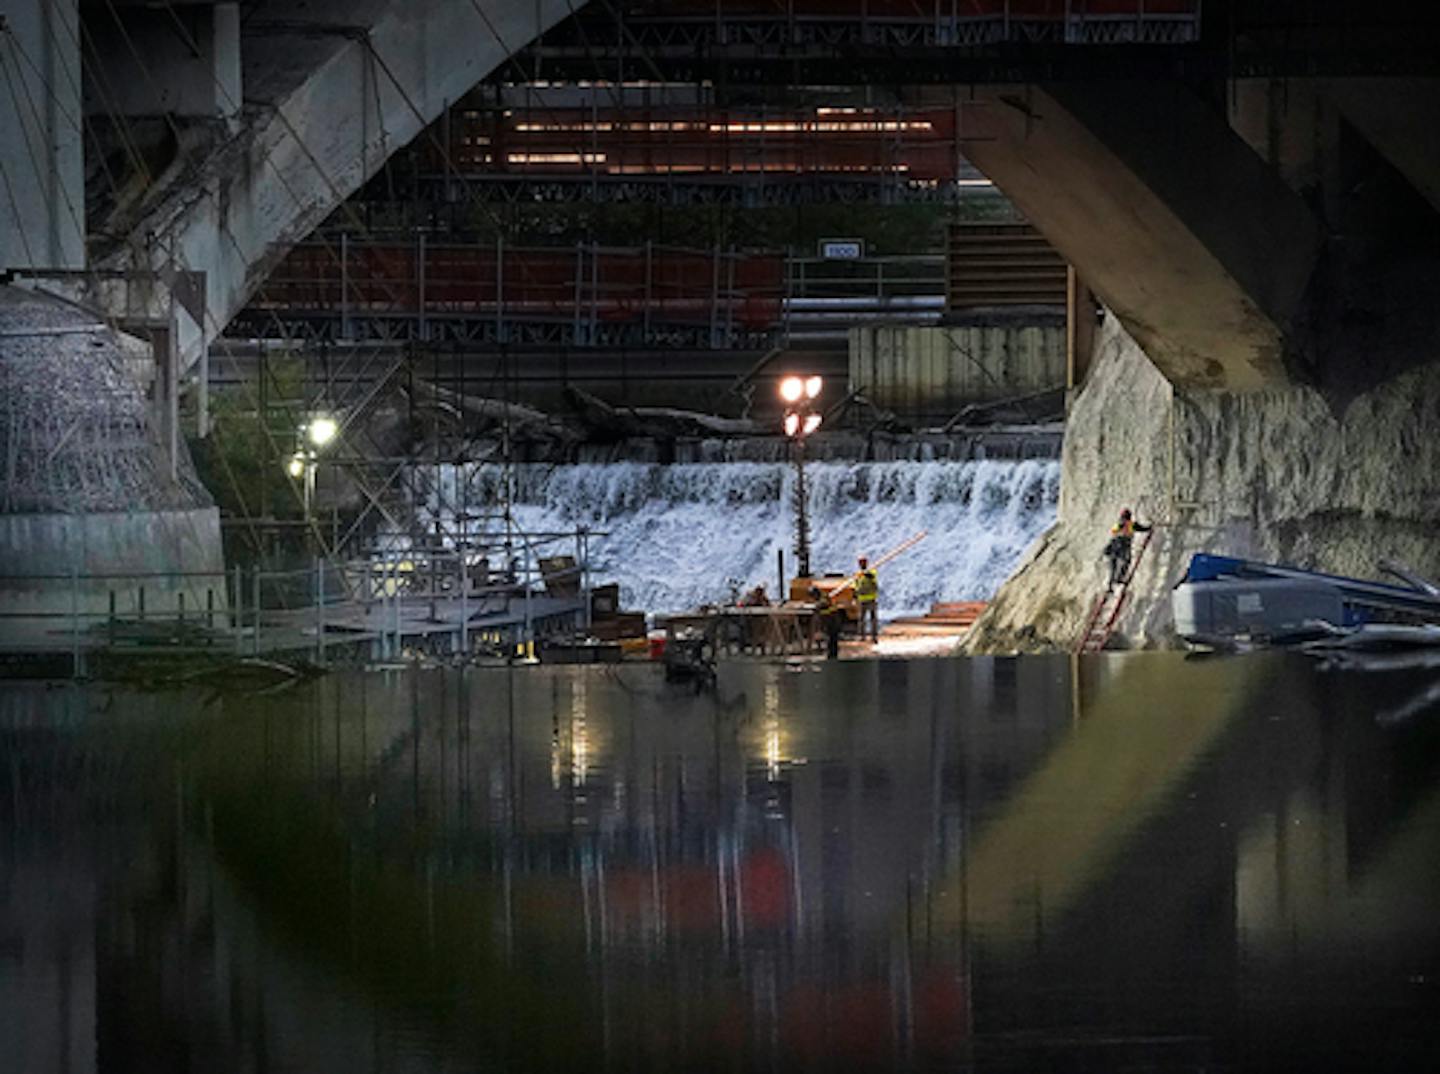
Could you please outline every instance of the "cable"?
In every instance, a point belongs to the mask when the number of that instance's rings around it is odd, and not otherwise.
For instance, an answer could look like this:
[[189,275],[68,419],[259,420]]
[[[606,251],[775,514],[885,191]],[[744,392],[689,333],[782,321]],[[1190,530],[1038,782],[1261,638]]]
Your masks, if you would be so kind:
[[[148,186],[153,180],[139,150],[127,117],[113,104],[113,100],[104,71],[105,66],[91,35],[81,23],[81,38],[77,39],[72,35],[72,39],[79,48],[88,45],[96,68],[96,82],[101,94],[103,107],[120,135],[122,143],[130,154],[133,161]],[[132,55],[140,65],[143,74],[154,90],[159,91],[154,79],[122,24],[118,24],[118,15],[112,5],[111,12],[129,45]],[[178,145],[181,141],[181,134],[173,120],[167,115],[166,121]],[[279,445],[275,443],[273,435],[266,421],[265,432],[273,451],[279,456]],[[228,236],[242,254],[228,227],[222,225],[220,232]],[[119,206],[119,188],[112,188]],[[297,500],[301,498],[299,488],[294,488]],[[184,266],[183,258],[175,258]],[[237,486],[234,490],[238,495],[239,491]],[[173,248],[170,255],[175,256]],[[206,327],[202,325],[202,333]]]
[[[138,151],[134,147],[133,135],[129,130],[128,124],[122,117],[117,127],[122,136],[122,143],[126,145],[127,150],[131,152],[135,161],[138,163],[143,171],[143,159],[139,156]],[[73,118],[60,100],[54,87],[48,85],[42,77],[41,83],[46,86],[52,102],[58,110],[69,116],[73,123]],[[6,79],[10,89],[12,100],[16,100],[16,96],[13,83],[10,77],[10,73],[7,65],[5,71]],[[29,95],[28,86],[25,86],[27,100],[30,106],[32,113],[38,113],[38,108],[35,104],[33,99]],[[84,486],[88,487],[88,478],[85,472],[82,471],[76,473],[76,477],[81,481]],[[70,203],[68,197],[66,197],[66,204],[71,214],[73,220],[78,221],[73,204]],[[162,510],[158,515],[164,525],[169,526],[171,521]],[[195,521],[191,517],[190,522],[191,535],[198,540],[198,534],[195,528]],[[118,194],[118,189],[116,189],[113,177],[108,168],[105,169],[107,177],[111,181],[112,189]],[[97,83],[100,85],[101,93],[105,93],[104,79],[103,76],[97,79]],[[78,39],[74,37],[74,32],[67,23],[67,29],[71,29],[72,39],[78,47],[83,47]],[[32,70],[38,71],[33,61],[31,61],[28,56],[23,56],[29,64]],[[106,318],[107,322],[112,329],[116,327],[114,319],[107,316]],[[36,164],[33,158],[33,147],[29,143],[29,138],[27,134],[27,148],[30,149],[32,157],[32,164]],[[179,141],[179,132],[171,121],[171,130]],[[137,52],[136,57],[144,68],[143,60],[140,60]],[[83,225],[81,223],[81,234],[85,234]],[[59,449],[52,449],[51,456],[53,457],[54,451]],[[20,47],[19,51],[23,54],[24,49]],[[148,69],[145,73],[149,77]],[[73,89],[73,75],[71,75]],[[17,105],[17,114],[18,112],[18,101],[16,101]],[[93,127],[91,133],[94,138]],[[24,81],[22,77],[22,86],[24,85]],[[91,46],[93,52],[93,40]],[[232,471],[232,485],[233,483],[233,473]],[[131,45],[133,52],[133,41]],[[238,484],[236,490],[238,495]],[[112,119],[115,117],[112,112]],[[69,69],[67,64],[67,74]],[[98,136],[96,140],[98,144]]]
[[[3,74],[17,117],[20,121],[20,132],[36,177],[37,191],[45,191],[47,187],[45,169],[40,160],[21,111],[19,96],[16,92],[9,64],[0,54],[0,70]],[[14,72],[19,78],[36,137],[44,144],[46,125],[30,93],[28,84],[21,71]],[[83,219],[78,216],[63,182],[60,185],[62,199],[82,242],[86,233]],[[3,34],[5,41],[10,44],[12,51],[17,51],[14,35],[6,26]],[[55,92],[46,85],[53,98]]]
[[[328,175],[315,154],[298,134],[293,125],[281,109],[277,107],[274,114],[280,124],[284,126],[289,134],[318,175],[333,197],[337,199],[339,206],[356,225],[362,233],[368,233],[369,229],[359,220],[352,207],[347,204],[334,180]],[[147,80],[154,87],[155,81],[148,67],[119,16],[111,0],[107,0],[107,6],[127,45]],[[381,65],[406,100],[408,106],[425,127],[424,118],[414,104],[383,60],[373,48],[373,44],[367,41],[375,61]],[[266,152],[265,157],[267,163],[275,172],[278,179],[298,205],[303,208],[305,203],[298,195],[272,157]],[[241,248],[233,233],[229,229],[222,226],[221,231],[242,259],[248,262],[249,258]],[[492,35],[508,51],[508,47],[483,11],[475,4],[477,12],[490,28]],[[235,358],[223,340],[217,325],[215,339],[221,342],[221,350],[233,364]],[[179,141],[180,133],[174,122],[167,117],[173,134]],[[273,446],[278,448],[267,423],[265,431]],[[184,261],[173,247],[169,254],[178,261]],[[213,312],[207,309],[206,314],[208,320],[215,320]],[[230,97],[224,86],[218,86],[223,95]],[[172,19],[176,17],[170,5],[166,4],[171,13]],[[448,148],[441,147],[443,152],[448,156]],[[277,325],[279,325],[278,315],[273,315]],[[122,122],[121,127],[128,130],[127,126]],[[453,169],[453,159],[450,163]],[[433,139],[433,133],[429,136]]]
[[16,232],[20,238],[28,264],[34,265],[36,261],[33,250],[30,245],[28,229],[23,219],[14,190],[9,170],[6,166],[4,158],[0,156],[0,180],[3,180],[8,200],[15,223]]
[[[273,111],[322,180],[363,231],[365,227],[340,195],[338,188],[278,106]],[[106,0],[107,7],[132,56],[152,90],[158,94],[160,87],[115,8],[112,0]],[[211,324],[202,326],[202,345],[208,346],[212,342],[219,343],[232,365],[236,364],[223,339],[223,330],[213,312],[207,307],[205,313]],[[307,203],[296,191],[269,152],[262,149],[263,158],[298,208],[304,209]],[[222,220],[216,230],[229,241],[242,263],[250,264],[250,257],[240,245],[233,232]],[[267,421],[262,421],[262,428],[276,459],[284,455]],[[238,110],[238,104],[212,71],[212,81],[231,107]],[[173,119],[167,113],[166,120],[178,145],[184,141]],[[325,547],[324,536],[311,518],[313,534],[321,548]],[[304,501],[300,487],[292,477],[290,483],[297,500]],[[286,334],[277,313],[272,310],[272,317],[283,338]],[[173,246],[169,252],[171,257],[183,265],[183,258]],[[333,245],[322,241],[327,251],[334,255]],[[213,324],[213,336],[205,338]],[[199,48],[191,37],[191,48]],[[243,376],[239,380],[245,384]]]
[[[335,200],[338,208],[347,213],[360,232],[367,229],[309,146],[300,136],[279,105],[275,105],[270,113],[279,120]],[[161,88],[114,5],[114,0],[105,0],[106,6],[127,47],[152,91],[159,97]],[[294,188],[269,151],[262,146],[263,159],[302,214],[309,204]],[[238,112],[240,105],[212,71],[211,79],[231,109]],[[227,235],[243,263],[249,266],[252,258],[240,246],[233,233],[222,225],[219,230]],[[179,148],[185,141],[172,116],[166,112],[165,119]],[[333,245],[322,239],[327,252],[334,256]],[[192,36],[190,43],[193,48],[199,49]],[[167,0],[163,5],[168,9],[170,5]]]

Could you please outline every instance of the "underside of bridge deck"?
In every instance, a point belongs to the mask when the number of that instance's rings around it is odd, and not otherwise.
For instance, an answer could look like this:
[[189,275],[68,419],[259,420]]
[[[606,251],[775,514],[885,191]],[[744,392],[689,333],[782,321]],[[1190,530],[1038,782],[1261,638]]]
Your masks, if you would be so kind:
[[1324,236],[1304,203],[1211,108],[1183,85],[1137,81],[1099,81],[989,90],[976,98],[966,151],[1069,260],[1173,382],[1191,387],[1245,390],[1283,381],[1302,360],[1297,334],[1307,287]]
[[1059,19],[1047,5],[972,4],[965,6],[834,2],[827,11],[728,0],[720,4],[505,3],[500,0],[259,0],[255,3],[112,0],[12,4],[0,36],[11,109],[0,108],[6,203],[0,206],[0,269],[70,271],[90,284],[89,297],[117,314],[144,318],[179,310],[176,334],[183,363],[194,363],[276,263],[396,153],[483,78],[525,87],[541,77],[616,86],[700,78],[717,101],[763,101],[823,84],[854,86],[881,104],[949,102],[956,114],[955,147],[984,169],[1068,259],[1176,385],[1247,391],[1283,382],[1339,380],[1359,336],[1399,323],[1398,363],[1420,361],[1434,305],[1420,297],[1431,280],[1440,168],[1430,131],[1440,110],[1435,50],[1423,48],[1423,4],[1313,5],[1285,12],[1244,0],[1200,4],[1097,5]]

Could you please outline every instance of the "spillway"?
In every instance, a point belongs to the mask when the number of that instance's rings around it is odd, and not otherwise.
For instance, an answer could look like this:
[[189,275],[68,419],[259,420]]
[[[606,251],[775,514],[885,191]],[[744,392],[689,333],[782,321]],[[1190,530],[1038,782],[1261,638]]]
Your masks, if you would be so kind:
[[[777,577],[777,551],[786,550],[787,572],[794,571],[794,467],[778,462],[663,464],[621,463],[514,467],[513,517],[515,529],[531,532],[558,532],[583,526],[606,536],[591,543],[592,578],[620,583],[626,607],[667,613],[727,598],[730,580],[747,587],[762,582],[773,595]],[[1055,520],[1060,472],[1058,460],[1042,460],[813,463],[806,467],[812,530],[812,565],[817,573],[853,571],[857,555],[878,556],[923,529],[928,538],[881,571],[884,615],[921,614],[935,601],[986,599],[999,587],[1028,545]],[[419,522],[433,522],[437,510],[447,533],[457,512],[483,515],[503,500],[505,470],[499,466],[441,467],[439,489],[417,512]]]

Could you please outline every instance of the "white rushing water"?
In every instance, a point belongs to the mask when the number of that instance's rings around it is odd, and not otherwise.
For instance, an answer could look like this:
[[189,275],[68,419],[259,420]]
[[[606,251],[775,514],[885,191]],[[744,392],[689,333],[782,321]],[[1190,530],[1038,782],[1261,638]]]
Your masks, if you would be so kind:
[[[794,573],[793,467],[780,463],[722,463],[678,464],[613,463],[515,467],[515,526],[525,532],[570,531],[581,525],[608,535],[591,541],[592,579],[620,583],[625,607],[652,612],[670,612],[726,599],[731,577],[748,587],[762,582],[773,596],[777,582],[777,550],[785,550],[787,573]],[[883,616],[922,614],[934,602],[990,598],[1029,544],[1055,520],[1060,471],[1056,460],[950,462],[812,463],[806,469],[811,515],[812,567],[817,573],[853,571],[859,553],[875,558],[923,529],[927,539],[880,570]],[[442,468],[442,521],[448,523],[458,503],[473,515],[500,500],[502,470],[489,466],[471,469],[461,497],[455,468]],[[549,546],[539,554],[573,553],[573,542]],[[434,499],[423,513],[434,517]]]

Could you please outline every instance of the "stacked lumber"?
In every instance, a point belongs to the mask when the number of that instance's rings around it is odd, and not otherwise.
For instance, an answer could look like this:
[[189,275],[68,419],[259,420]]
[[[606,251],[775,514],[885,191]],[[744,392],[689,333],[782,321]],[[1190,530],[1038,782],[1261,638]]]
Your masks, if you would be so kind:
[[886,625],[886,630],[899,634],[961,634],[968,630],[988,605],[982,601],[938,602],[933,604],[929,612],[919,617],[907,617],[894,620]]

